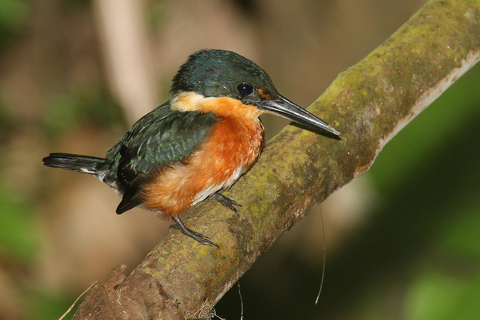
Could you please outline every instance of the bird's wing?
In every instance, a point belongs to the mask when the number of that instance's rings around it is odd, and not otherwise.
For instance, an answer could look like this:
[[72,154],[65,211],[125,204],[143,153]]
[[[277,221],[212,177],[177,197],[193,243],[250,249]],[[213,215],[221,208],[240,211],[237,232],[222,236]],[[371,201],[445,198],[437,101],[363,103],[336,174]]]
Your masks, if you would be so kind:
[[[148,180],[148,176],[164,167],[170,165],[188,157],[204,140],[208,139],[212,126],[218,120],[213,113],[185,112],[173,110],[167,105],[162,105],[142,118],[132,127],[109,153],[106,158],[114,157],[116,161],[116,178],[122,189],[124,194],[122,201],[117,209],[117,213],[122,213],[142,203],[139,192],[143,183]],[[110,155],[111,151],[115,154]]]

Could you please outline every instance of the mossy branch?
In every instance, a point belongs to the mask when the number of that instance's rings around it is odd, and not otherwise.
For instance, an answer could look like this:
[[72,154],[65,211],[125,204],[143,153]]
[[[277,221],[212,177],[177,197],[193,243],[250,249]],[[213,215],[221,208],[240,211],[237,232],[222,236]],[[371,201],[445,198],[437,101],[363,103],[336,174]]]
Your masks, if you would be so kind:
[[156,246],[139,266],[128,277],[122,273],[123,267],[116,268],[105,280],[94,287],[75,315],[75,319],[181,319],[205,317],[220,298],[279,236],[334,191],[367,171],[385,144],[398,132],[480,59],[480,0],[432,0],[386,41],[363,60],[340,75],[310,109],[342,132],[342,140],[332,139],[292,126],[286,128],[269,143],[254,168],[225,194],[243,205],[238,216],[213,201],[206,201],[195,208],[185,221],[188,225],[206,235],[218,244],[219,248],[202,245],[174,231]]

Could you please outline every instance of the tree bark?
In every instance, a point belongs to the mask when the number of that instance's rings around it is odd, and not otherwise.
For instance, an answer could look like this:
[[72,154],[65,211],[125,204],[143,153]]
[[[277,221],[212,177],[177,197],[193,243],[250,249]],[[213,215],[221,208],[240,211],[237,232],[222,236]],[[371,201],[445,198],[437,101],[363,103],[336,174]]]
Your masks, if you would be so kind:
[[367,171],[385,144],[398,132],[480,59],[480,0],[432,0],[427,4],[387,40],[358,64],[341,73],[328,89],[313,104],[309,110],[319,115],[342,133],[342,140],[331,139],[290,125],[269,142],[256,165],[225,194],[243,205],[238,216],[213,201],[205,201],[192,210],[184,222],[193,229],[207,235],[218,244],[219,248],[202,245],[174,230],[153,249],[141,264],[127,277],[122,272],[124,267],[115,268],[105,280],[95,285],[78,310],[74,319],[183,319],[207,317],[214,305],[224,294],[274,241],[307,213],[310,209],[336,190]]

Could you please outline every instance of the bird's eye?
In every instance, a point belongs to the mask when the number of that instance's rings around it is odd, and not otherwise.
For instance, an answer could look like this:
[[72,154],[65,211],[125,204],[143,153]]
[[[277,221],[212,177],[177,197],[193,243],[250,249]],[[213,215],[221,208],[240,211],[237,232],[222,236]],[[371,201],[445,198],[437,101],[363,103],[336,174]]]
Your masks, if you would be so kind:
[[243,96],[247,96],[252,94],[253,92],[253,87],[252,85],[248,83],[243,82],[237,85],[237,91]]

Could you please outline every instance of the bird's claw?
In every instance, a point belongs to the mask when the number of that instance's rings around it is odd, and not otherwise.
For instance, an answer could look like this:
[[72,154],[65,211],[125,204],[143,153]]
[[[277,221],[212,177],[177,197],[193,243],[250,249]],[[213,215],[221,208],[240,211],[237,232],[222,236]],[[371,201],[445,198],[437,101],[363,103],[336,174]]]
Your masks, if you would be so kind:
[[182,232],[183,234],[192,238],[198,242],[205,245],[220,247],[214,242],[210,241],[208,237],[198,232],[192,230],[186,227],[181,220],[177,217],[178,218],[173,218],[176,224],[171,226],[170,227],[178,230]]
[[215,193],[211,195],[210,194],[209,198],[216,200],[222,204],[225,207],[233,211],[238,216],[239,216],[239,212],[237,208],[234,206],[242,207],[242,205],[231,199],[227,197],[222,194],[218,193]]

